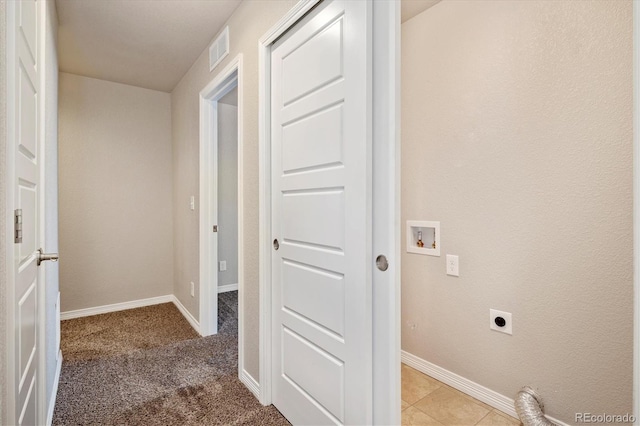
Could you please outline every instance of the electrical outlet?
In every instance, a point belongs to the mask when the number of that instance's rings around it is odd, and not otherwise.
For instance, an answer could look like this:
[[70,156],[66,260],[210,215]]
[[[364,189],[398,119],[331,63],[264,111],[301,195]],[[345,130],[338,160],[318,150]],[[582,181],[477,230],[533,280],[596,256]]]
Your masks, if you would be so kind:
[[190,210],[194,211],[195,209],[195,196],[192,195],[190,198]]
[[195,286],[194,282],[190,282],[190,291],[191,297],[195,297]]
[[490,309],[490,329],[507,334],[512,335],[512,314],[507,312],[499,311],[494,309]]
[[459,257],[456,255],[451,255],[447,254],[446,256],[446,260],[447,264],[446,269],[447,275],[454,276],[459,276]]
[[220,261],[219,264],[219,271],[226,271],[227,269],[227,262],[225,261]]

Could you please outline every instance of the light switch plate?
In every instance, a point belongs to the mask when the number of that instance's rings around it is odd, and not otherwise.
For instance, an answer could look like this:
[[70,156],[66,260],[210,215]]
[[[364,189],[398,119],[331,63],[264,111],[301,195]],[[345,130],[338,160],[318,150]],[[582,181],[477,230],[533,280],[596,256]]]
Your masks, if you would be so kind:
[[446,269],[447,275],[454,276],[459,276],[459,257],[456,255],[451,255],[447,254],[446,256],[446,260],[447,264]]
[[195,286],[194,282],[190,282],[190,293],[191,297],[195,297]]
[[219,264],[219,271],[226,271],[227,269],[227,262],[225,261],[220,261]]
[[190,210],[195,210],[195,196],[192,195],[190,198]]

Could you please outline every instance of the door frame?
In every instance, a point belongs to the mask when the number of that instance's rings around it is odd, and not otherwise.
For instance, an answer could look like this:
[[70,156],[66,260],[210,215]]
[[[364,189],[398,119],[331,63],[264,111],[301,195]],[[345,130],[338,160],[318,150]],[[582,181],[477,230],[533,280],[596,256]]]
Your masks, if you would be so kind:
[[274,42],[315,6],[320,0],[301,0],[259,40],[259,179],[259,304],[260,308],[259,317],[259,346],[260,350],[259,363],[259,401],[264,405],[272,404],[271,379],[271,248],[270,242],[271,216],[270,206],[271,190],[271,158],[269,154],[271,149],[270,126],[271,116],[270,112],[271,48]]
[[5,184],[6,191],[5,208],[5,254],[6,280],[5,301],[6,323],[5,361],[4,372],[6,377],[4,393],[6,397],[6,401],[3,421],[7,424],[16,424],[15,414],[16,400],[14,376],[16,361],[14,348],[15,340],[15,311],[13,302],[15,298],[14,243],[14,224],[12,219],[15,206],[15,149],[13,141],[17,132],[15,121],[17,112],[14,107],[16,102],[16,30],[17,26],[16,17],[16,10],[17,6],[15,2],[6,2],[6,79],[5,83],[6,97],[6,133],[5,156],[6,167]]
[[[47,93],[46,86],[48,59],[46,52],[47,24],[48,14],[46,1],[39,1],[37,5],[39,12],[38,54],[40,58],[39,91],[38,96],[39,104],[38,108],[39,132],[38,140],[40,145],[38,151],[40,157],[39,172],[39,183],[40,187],[39,200],[40,205],[38,223],[39,221],[39,236],[40,248],[44,250],[46,246],[46,187],[45,178],[47,157],[45,145],[46,141]],[[46,308],[46,264],[38,268],[38,283],[39,287],[38,300],[38,329],[41,333],[38,337],[39,353],[39,369],[37,379],[40,383],[37,388],[39,403],[38,413],[41,422],[46,423],[48,416],[47,380],[46,361],[47,352],[46,341],[46,321],[47,317]]]
[[386,254],[389,260],[389,269],[382,273],[372,264],[373,290],[373,413],[374,424],[401,424],[401,205],[401,21],[401,1],[374,1],[373,18],[373,175],[373,229],[372,238],[374,259],[378,254]]
[[633,102],[633,211],[633,233],[634,257],[633,261],[634,269],[634,311],[633,368],[633,411],[635,415],[635,425],[640,425],[640,5],[638,1],[633,1]]
[[[373,194],[373,225],[372,240],[374,257],[382,253],[388,257],[390,266],[386,272],[380,272],[372,264],[373,296],[373,332],[375,336],[373,351],[373,418],[375,424],[399,424],[400,420],[400,181],[399,105],[400,63],[400,1],[374,1],[373,6],[373,119]],[[271,292],[271,214],[270,210],[271,188],[271,101],[270,93],[271,69],[271,50],[274,42],[293,26],[321,0],[301,0],[259,40],[259,208],[260,310],[259,345],[260,349],[259,368],[260,387],[259,400],[263,405],[272,404]]]
[[237,86],[238,91],[237,166],[238,182],[237,186],[238,256],[238,336],[239,368],[243,365],[244,307],[243,299],[244,289],[243,210],[243,93],[242,80],[243,76],[242,53],[230,61],[228,65],[211,80],[199,95],[200,111],[199,166],[199,226],[199,333],[203,336],[217,334],[218,293],[217,260],[217,239],[212,231],[212,226],[217,224],[217,205],[218,121],[217,108],[218,100]]

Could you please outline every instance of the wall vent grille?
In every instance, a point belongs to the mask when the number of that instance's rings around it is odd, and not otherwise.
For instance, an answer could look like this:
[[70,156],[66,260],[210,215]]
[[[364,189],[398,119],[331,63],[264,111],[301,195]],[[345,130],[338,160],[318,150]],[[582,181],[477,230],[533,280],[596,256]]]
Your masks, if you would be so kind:
[[210,66],[210,72],[229,54],[229,28],[227,25],[224,29],[212,44],[209,48]]

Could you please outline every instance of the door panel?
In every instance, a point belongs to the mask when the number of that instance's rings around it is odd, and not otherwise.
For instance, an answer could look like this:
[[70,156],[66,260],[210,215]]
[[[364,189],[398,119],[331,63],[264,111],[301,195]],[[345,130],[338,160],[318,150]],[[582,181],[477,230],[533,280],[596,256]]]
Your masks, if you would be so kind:
[[18,145],[21,152],[28,158],[35,159],[36,155],[38,131],[37,120],[37,96],[36,91],[32,84],[29,76],[25,69],[21,67],[19,76],[20,84],[19,106],[20,116],[20,125],[18,137]]
[[18,418],[18,424],[23,425],[37,425],[37,398],[36,379],[37,378],[33,377],[31,382],[27,383],[29,385],[24,387],[25,391],[25,395],[21,399],[25,400],[24,406]]
[[[282,341],[287,350],[283,354],[283,378],[296,388],[310,400],[318,402],[318,408],[325,410],[339,420],[344,422],[344,362],[336,358],[329,353],[290,329],[284,327]],[[318,376],[322,377],[322,380],[318,380]]]
[[13,357],[15,364],[13,381],[16,404],[13,415],[18,425],[32,425],[44,422],[39,417],[40,404],[39,397],[39,340],[42,332],[39,328],[39,310],[40,286],[35,252],[40,246],[41,191],[40,180],[40,134],[41,118],[39,113],[40,105],[40,78],[39,41],[42,9],[39,2],[34,0],[24,0],[14,3],[14,7],[9,10],[13,13],[16,24],[12,38],[15,42],[15,57],[12,61],[14,81],[14,104],[8,106],[15,111],[11,125],[14,130],[11,150],[15,167],[12,178],[13,207],[22,211],[22,242],[13,245],[13,265],[15,290],[12,299],[15,325],[15,341]]
[[[37,197],[36,188],[29,186],[28,183],[22,182],[18,184],[18,204],[22,210],[23,224],[32,223],[36,220],[35,215],[35,211],[37,203]],[[31,226],[23,226],[22,239],[22,243],[17,245],[18,259],[19,265],[31,261],[30,257],[35,253],[37,242],[37,237],[36,230]]]
[[34,320],[36,316],[37,310],[36,287],[34,282],[29,287],[22,298],[18,303],[18,318],[21,325],[19,339],[19,362],[20,380],[22,386],[28,375],[31,364],[34,360],[36,344],[36,324]]
[[[312,34],[309,39],[305,40],[300,43],[286,55],[282,57],[282,76],[286,84],[282,86],[283,105],[287,105],[302,96],[320,88],[333,81],[343,76],[343,46],[342,39],[343,35],[342,16],[336,16],[326,24],[325,28]],[[306,72],[302,74],[297,71],[303,68]]]
[[292,243],[319,246],[342,253],[344,248],[344,204],[344,191],[342,187],[335,190],[325,191],[316,189],[305,192],[288,193],[283,191],[281,200],[282,210],[287,213],[287,220],[282,223],[282,236],[283,244]]
[[371,239],[371,178],[370,107],[369,2],[333,0],[321,3],[273,45],[271,59],[271,83],[272,235],[279,240],[279,249],[272,252],[272,345],[273,403],[294,424],[370,424],[372,420]]
[[19,16],[18,20],[19,24],[20,33],[24,38],[29,52],[34,63],[37,56],[37,39],[38,41],[37,32],[37,6],[36,2],[32,0],[19,2],[18,10]]
[[342,103],[326,108],[295,122],[283,125],[282,140],[282,162],[284,175],[297,172],[308,171],[310,167],[322,167],[342,165],[343,154],[342,152],[343,146],[342,133],[343,135],[342,117],[344,113]]
[[321,327],[341,338],[344,336],[344,322],[345,318],[344,299],[344,275],[312,266],[287,261],[283,261],[282,274],[282,303],[283,307],[314,322]]

